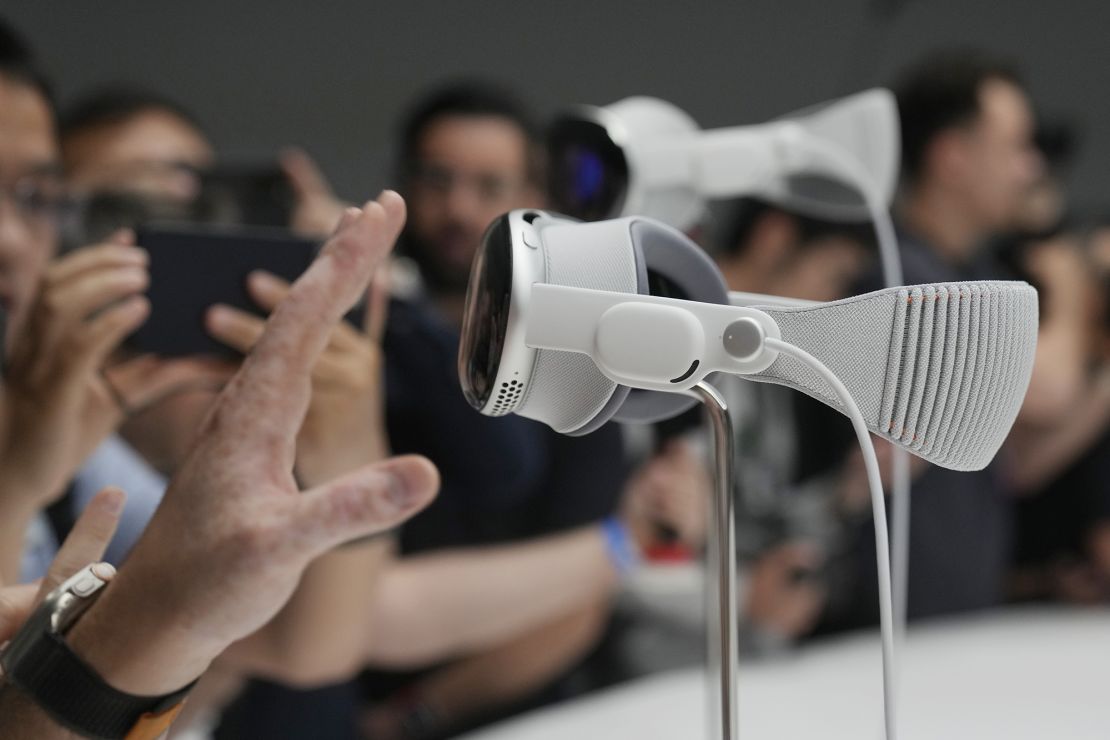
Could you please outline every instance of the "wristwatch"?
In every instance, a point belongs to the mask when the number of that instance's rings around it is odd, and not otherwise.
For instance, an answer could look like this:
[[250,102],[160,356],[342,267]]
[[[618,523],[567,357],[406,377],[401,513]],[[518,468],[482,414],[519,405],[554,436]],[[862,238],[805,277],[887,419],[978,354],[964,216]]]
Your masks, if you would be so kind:
[[90,564],[50,593],[36,609],[0,655],[3,679],[21,690],[58,723],[83,736],[103,740],[155,740],[167,730],[183,706],[185,698],[193,684],[166,696],[154,697],[135,696],[116,690],[105,682],[96,671],[72,651],[64,638],[76,621],[98,598],[108,581],[97,576]]

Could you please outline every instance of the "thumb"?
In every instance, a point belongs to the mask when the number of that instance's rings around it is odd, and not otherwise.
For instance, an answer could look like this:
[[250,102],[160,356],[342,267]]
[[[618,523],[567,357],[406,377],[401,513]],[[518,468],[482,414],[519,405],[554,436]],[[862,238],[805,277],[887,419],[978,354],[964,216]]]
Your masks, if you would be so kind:
[[429,504],[439,489],[439,472],[430,461],[420,456],[403,456],[373,464],[304,493],[297,511],[301,540],[308,542],[314,556],[347,541],[384,531],[401,523]]

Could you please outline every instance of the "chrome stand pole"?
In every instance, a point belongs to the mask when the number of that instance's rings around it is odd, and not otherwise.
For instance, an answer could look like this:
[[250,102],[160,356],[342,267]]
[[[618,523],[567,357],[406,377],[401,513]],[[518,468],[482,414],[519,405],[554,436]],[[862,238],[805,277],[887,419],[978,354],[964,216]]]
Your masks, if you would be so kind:
[[712,430],[715,474],[715,491],[711,511],[708,544],[708,561],[710,570],[707,611],[708,661],[710,672],[710,695],[709,737],[730,740],[738,740],[737,689],[738,669],[735,530],[733,488],[733,432],[726,402],[714,387],[703,381],[690,389],[703,403]]

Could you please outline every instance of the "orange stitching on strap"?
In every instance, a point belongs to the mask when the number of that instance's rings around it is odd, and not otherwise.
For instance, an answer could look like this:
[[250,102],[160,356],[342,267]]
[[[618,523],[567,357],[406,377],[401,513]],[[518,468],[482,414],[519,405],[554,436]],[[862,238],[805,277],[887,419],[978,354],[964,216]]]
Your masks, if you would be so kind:
[[[895,419],[891,419],[888,424],[886,432],[891,435],[894,424]],[[918,439],[918,435],[915,433],[911,435],[911,442],[916,442]],[[901,434],[891,436],[896,436],[900,438],[904,433],[904,427]]]

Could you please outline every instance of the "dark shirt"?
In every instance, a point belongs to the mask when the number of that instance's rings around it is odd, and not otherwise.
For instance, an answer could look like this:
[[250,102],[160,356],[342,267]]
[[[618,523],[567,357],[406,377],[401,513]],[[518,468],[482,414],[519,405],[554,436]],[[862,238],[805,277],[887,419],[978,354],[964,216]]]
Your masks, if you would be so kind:
[[458,331],[415,303],[393,301],[385,341],[387,426],[392,449],[396,454],[417,453],[428,456],[440,470],[442,483],[438,498],[429,507],[405,524],[401,531],[402,551],[407,554],[451,547],[483,545],[526,539],[599,521],[614,511],[627,473],[619,427],[610,424],[584,437],[567,437],[538,422],[517,416],[487,417],[474,410],[463,397],[457,374]]
[[1087,557],[1086,541],[1094,526],[1110,521],[1110,427],[1094,444],[1059,476],[1035,494],[1018,499],[1017,563],[1023,566],[1044,566],[1060,560],[1075,560]]
[[359,689],[353,682],[308,690],[296,690],[262,680],[252,680],[221,716],[219,726],[213,734],[215,740],[299,740],[303,738],[326,738],[330,740],[364,740],[358,724]]

